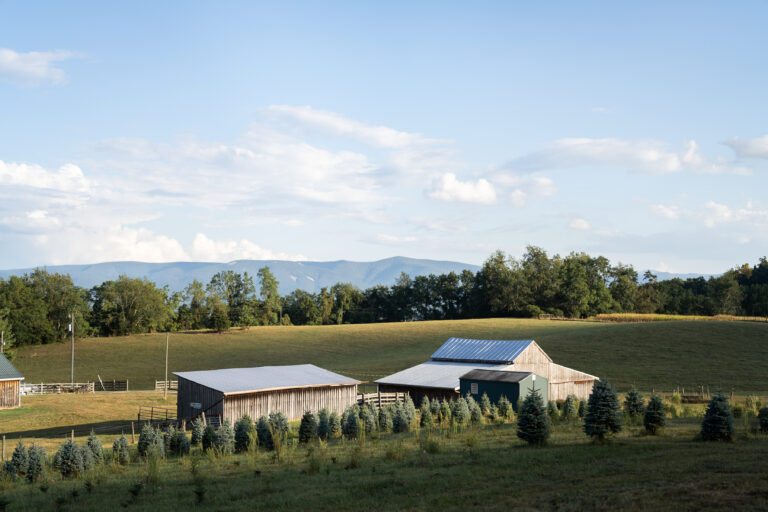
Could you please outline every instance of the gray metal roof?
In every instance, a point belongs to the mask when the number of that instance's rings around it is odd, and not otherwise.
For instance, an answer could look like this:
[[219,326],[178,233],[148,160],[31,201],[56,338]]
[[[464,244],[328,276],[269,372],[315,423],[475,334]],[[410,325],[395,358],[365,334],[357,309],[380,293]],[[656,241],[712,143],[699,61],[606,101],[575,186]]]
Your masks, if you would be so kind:
[[459,388],[459,378],[470,370],[482,368],[489,369],[504,369],[508,365],[500,365],[477,363],[453,362],[429,361],[375,381],[379,384],[389,384],[454,390]]
[[0,354],[0,381],[7,380],[24,380],[23,376],[10,362],[4,355]]
[[204,371],[174,372],[174,375],[221,392],[225,394],[231,394],[262,391],[282,388],[356,384],[361,382],[309,364],[284,366],[268,366],[248,368],[236,368]]
[[462,380],[490,381],[499,382],[508,382],[513,383],[522,381],[533,373],[531,372],[505,371],[480,369],[475,369],[461,376]]
[[511,364],[534,340],[485,340],[457,338],[451,337],[430,357],[434,361],[455,361],[489,363],[499,364],[504,363]]

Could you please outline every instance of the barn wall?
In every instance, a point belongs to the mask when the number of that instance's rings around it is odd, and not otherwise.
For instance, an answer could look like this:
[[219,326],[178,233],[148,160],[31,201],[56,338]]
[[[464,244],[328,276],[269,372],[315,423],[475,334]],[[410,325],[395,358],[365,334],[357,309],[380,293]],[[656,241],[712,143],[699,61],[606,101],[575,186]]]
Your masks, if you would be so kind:
[[[223,394],[220,392],[178,376],[177,413],[178,420],[189,420],[198,416],[204,411],[207,417],[219,415],[223,413],[223,409],[222,402]],[[193,402],[202,403],[202,409],[193,409],[189,404]]]
[[0,408],[14,408],[19,406],[19,380],[10,380],[6,381],[0,381]]
[[565,400],[569,394],[573,394],[580,400],[586,400],[591,393],[594,384],[594,380],[590,380],[588,381],[576,381],[556,383],[550,383],[550,400]]
[[350,385],[295,388],[281,390],[232,395],[225,397],[223,407],[223,418],[227,419],[233,423],[247,413],[253,420],[273,412],[281,412],[290,420],[300,419],[306,410],[316,412],[324,408],[341,414],[345,408],[357,402],[357,384]]
[[435,399],[445,399],[449,401],[453,399],[457,399],[460,395],[455,390],[446,388],[431,388],[414,386],[387,384],[378,384],[378,391],[385,393],[408,393],[416,406],[418,407],[426,395],[430,400]]

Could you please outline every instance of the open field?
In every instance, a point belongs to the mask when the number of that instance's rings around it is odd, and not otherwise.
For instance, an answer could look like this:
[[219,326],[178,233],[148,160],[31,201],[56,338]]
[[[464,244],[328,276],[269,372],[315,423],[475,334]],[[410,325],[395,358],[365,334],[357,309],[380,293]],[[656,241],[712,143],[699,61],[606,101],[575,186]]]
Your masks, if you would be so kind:
[[[579,423],[556,423],[549,447],[529,449],[515,436],[515,424],[487,425],[452,434],[448,429],[427,436],[425,432],[373,435],[362,441],[335,440],[308,449],[290,442],[278,463],[269,451],[218,458],[198,455],[161,462],[156,470],[139,459],[128,466],[104,465],[81,479],[62,481],[58,474],[49,474],[45,484],[5,483],[2,497],[10,502],[6,510],[95,510],[124,507],[134,510],[175,510],[203,506],[212,510],[464,510],[468,509],[501,510],[512,508],[532,510],[758,510],[768,508],[768,467],[764,462],[768,454],[768,436],[742,436],[735,443],[705,443],[692,441],[699,428],[700,418],[671,420],[662,437],[643,436],[639,427],[628,428],[607,445],[593,445],[584,437]],[[743,432],[737,419],[737,433]]]
[[[633,384],[644,390],[670,390],[677,385],[693,389],[701,385],[734,389],[740,394],[753,393],[768,394],[768,324],[747,322],[679,321],[629,323],[531,320],[523,319],[481,319],[475,320],[295,327],[260,327],[223,334],[205,333],[171,333],[169,371],[306,363],[310,363],[363,380],[370,381],[424,361],[450,336],[501,339],[535,339],[556,362],[611,380],[619,390],[628,390]],[[131,389],[148,389],[154,386],[154,379],[163,379],[165,339],[164,333],[124,337],[83,339],[76,342],[75,379],[128,379]],[[14,362],[29,382],[69,382],[69,343],[20,348]]]
[[597,321],[612,322],[648,322],[671,321],[703,321],[726,322],[768,322],[768,317],[754,317],[744,316],[722,315],[707,316],[687,315],[657,314],[621,313],[612,313],[608,314],[599,314],[592,318]]

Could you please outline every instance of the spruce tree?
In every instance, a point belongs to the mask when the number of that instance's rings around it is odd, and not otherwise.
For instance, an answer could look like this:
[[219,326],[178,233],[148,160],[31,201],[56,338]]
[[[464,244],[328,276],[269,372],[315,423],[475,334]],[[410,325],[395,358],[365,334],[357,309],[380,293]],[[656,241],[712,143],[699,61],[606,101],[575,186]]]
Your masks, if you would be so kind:
[[95,463],[99,464],[103,461],[104,457],[102,444],[100,440],[92,430],[90,435],[87,439],[87,447],[91,452]]
[[318,416],[318,426],[317,431],[319,439],[325,440],[330,437],[330,426],[329,421],[330,413],[327,408],[324,408],[319,411]]
[[437,417],[439,414],[441,406],[441,402],[438,398],[434,398],[430,403],[430,408],[433,415],[433,417]]
[[470,408],[470,422],[474,425],[483,424],[483,416],[480,405],[476,402],[474,402]]
[[47,455],[45,449],[39,445],[33,444],[28,451],[29,461],[26,473],[26,477],[29,482],[33,483],[43,477],[47,460]]
[[574,395],[568,395],[564,403],[563,408],[563,414],[562,416],[564,420],[571,421],[575,420],[578,416],[578,411],[577,407],[576,398]]
[[302,417],[298,434],[299,443],[304,444],[310,443],[316,439],[318,435],[318,420],[314,413],[310,411],[306,411]]
[[547,413],[550,419],[550,422],[554,422],[560,419],[560,414],[556,401],[549,401],[548,404]]
[[517,436],[531,445],[535,445],[540,446],[545,444],[550,435],[550,424],[543,398],[537,389],[533,388],[526,397],[518,413],[519,417],[518,422]]
[[409,426],[415,422],[416,416],[416,409],[413,401],[410,396],[411,395],[407,393],[403,405],[403,409],[407,419]]
[[512,415],[512,408],[511,404],[505,395],[501,395],[497,404],[499,415],[505,420],[509,420]]
[[442,425],[446,425],[450,424],[451,418],[451,409],[449,404],[447,400],[443,399],[441,403],[439,417],[440,415],[440,422]]
[[484,392],[481,397],[480,402],[480,406],[481,412],[483,416],[487,416],[488,415],[490,411],[491,403],[487,393]]
[[273,435],[274,436],[280,435],[280,440],[283,444],[280,446],[284,445],[288,432],[290,429],[290,425],[285,415],[281,412],[269,413],[269,423],[272,429]]
[[215,442],[216,446],[223,454],[228,455],[232,454],[234,450],[234,444],[235,438],[234,431],[228,420],[225,420],[216,431],[216,435]]
[[342,427],[342,432],[346,438],[351,439],[356,439],[360,436],[361,432],[361,426],[360,422],[359,415],[353,411],[350,411],[346,416],[346,420]]
[[11,461],[14,467],[17,474],[25,474],[29,464],[29,458],[27,449],[21,441],[19,441],[12,455]]
[[249,415],[246,414],[236,421],[234,430],[235,442],[235,452],[240,453],[248,451],[251,441],[251,434],[254,429],[253,421]]
[[584,431],[587,435],[598,441],[603,441],[607,435],[614,434],[621,431],[623,424],[623,419],[620,405],[618,397],[612,386],[607,381],[601,380],[597,380],[594,385],[593,390],[588,399],[586,415],[584,418]]
[[456,402],[452,412],[454,420],[457,425],[467,425],[470,419],[470,412],[469,408],[465,399],[460,397]]
[[393,420],[393,432],[398,433],[408,432],[410,429],[410,422],[408,416],[403,407],[397,407]]
[[428,397],[428,396],[425,395],[422,399],[419,410],[422,412],[426,409],[431,411],[431,403]]
[[378,416],[379,429],[383,432],[391,432],[393,429],[393,418],[390,406],[384,406],[379,409],[379,418]]
[[191,444],[194,446],[201,444],[204,430],[205,426],[201,418],[197,417],[192,423]]
[[701,438],[705,441],[731,441],[734,433],[734,420],[730,405],[727,398],[722,392],[718,392],[713,396],[708,405],[702,422],[701,433]]
[[579,401],[578,412],[578,417],[583,419],[586,415],[586,401],[582,399],[582,400]]
[[335,438],[341,436],[341,425],[339,417],[337,413],[334,411],[329,414],[329,421],[330,437]]
[[191,444],[190,446],[190,441],[186,434],[183,430],[178,430],[175,435],[174,452],[177,455],[181,456],[188,455],[190,452]]
[[112,447],[113,453],[113,459],[121,465],[127,465],[130,461],[130,456],[129,447],[126,436],[121,434],[121,437],[115,440]]
[[364,429],[366,434],[370,434],[376,431],[377,427],[377,420],[376,416],[372,407],[364,407],[361,412],[362,417],[361,420],[361,425]]
[[759,424],[760,428],[760,431],[764,433],[768,433],[768,406],[767,406],[760,409],[758,415]]
[[61,445],[57,453],[58,467],[60,472],[63,477],[72,477],[81,475],[85,469],[83,459],[82,450],[70,439]]
[[267,450],[272,450],[274,446],[269,421],[267,416],[261,416],[258,421],[256,427],[257,434],[259,445]]
[[648,405],[645,409],[643,417],[643,422],[646,432],[651,435],[655,435],[659,430],[665,426],[666,418],[664,407],[662,400],[659,396],[651,396]]
[[432,415],[429,400],[425,396],[420,409],[420,427],[423,428],[430,429],[433,425],[433,419]]
[[633,389],[627,393],[624,403],[624,410],[631,420],[635,421],[642,417],[645,408],[642,394],[633,387]]
[[205,427],[203,432],[202,439],[202,447],[203,451],[208,451],[214,448],[216,444],[216,432],[214,427],[210,424]]

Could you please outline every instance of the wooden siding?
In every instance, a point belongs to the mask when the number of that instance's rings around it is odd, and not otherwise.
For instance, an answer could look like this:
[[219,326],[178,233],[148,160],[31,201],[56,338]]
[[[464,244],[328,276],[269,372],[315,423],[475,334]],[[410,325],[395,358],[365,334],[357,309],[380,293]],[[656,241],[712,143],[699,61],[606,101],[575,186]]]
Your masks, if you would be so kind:
[[527,354],[533,345],[521,354],[524,358],[516,359],[514,364],[506,368],[507,370],[532,372],[547,378],[549,383],[549,401],[564,400],[570,394],[574,394],[581,400],[587,399],[592,390],[595,378],[588,374],[550,362],[544,362],[539,352],[544,353],[536,345],[537,350],[532,350],[530,355]]
[[[222,404],[223,394],[220,392],[180,377],[178,377],[177,413],[178,420],[190,420],[198,416],[203,412],[209,417],[223,414],[223,406]],[[190,404],[194,402],[199,403],[203,406],[199,409],[192,408]]]
[[460,396],[458,392],[454,390],[446,388],[434,388],[389,384],[379,384],[378,389],[383,393],[388,392],[409,393],[411,398],[417,407],[421,404],[423,397],[427,396],[430,400],[435,399],[444,399],[449,400],[456,399]]
[[573,394],[580,400],[586,400],[591,393],[594,384],[594,380],[588,381],[578,381],[554,383],[550,383],[549,387],[550,393],[550,400],[565,400],[569,394]]
[[[224,397],[223,406],[223,420],[229,420],[232,424],[246,413],[255,420],[261,416],[274,412],[281,412],[290,420],[300,419],[307,410],[315,412],[325,408],[340,414],[349,406],[357,403],[357,384],[327,386],[290,388],[279,390],[237,394]],[[179,394],[181,395],[181,381]]]
[[6,381],[0,381],[0,408],[14,408],[19,407],[19,402],[20,398],[19,391],[19,380],[8,380]]

